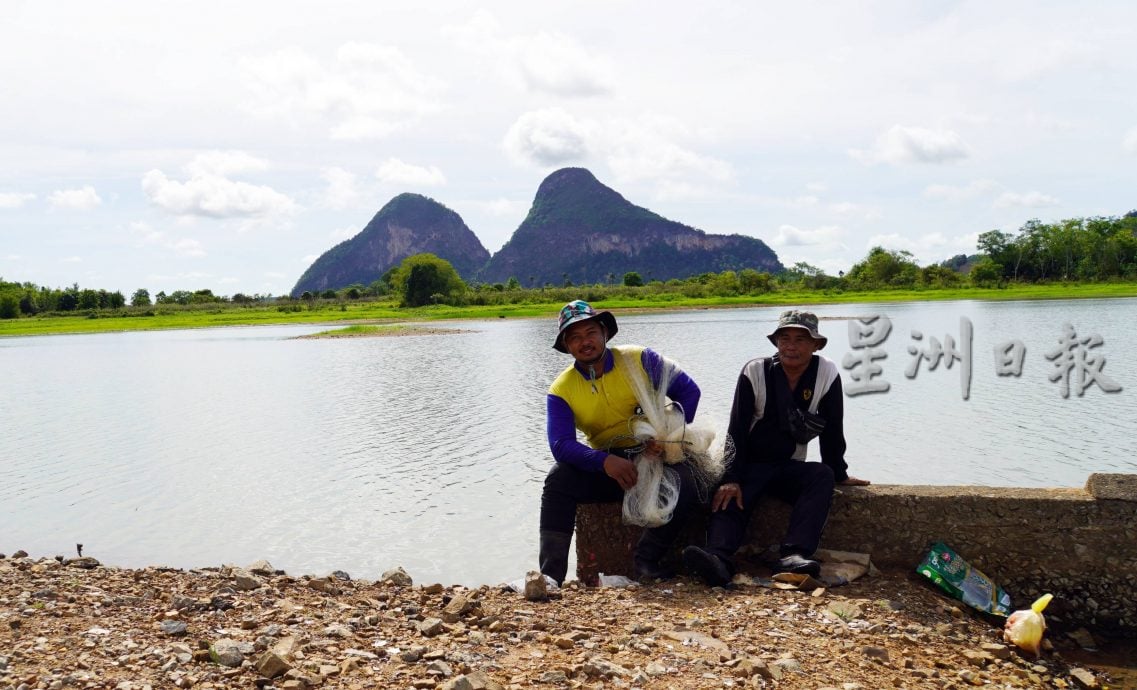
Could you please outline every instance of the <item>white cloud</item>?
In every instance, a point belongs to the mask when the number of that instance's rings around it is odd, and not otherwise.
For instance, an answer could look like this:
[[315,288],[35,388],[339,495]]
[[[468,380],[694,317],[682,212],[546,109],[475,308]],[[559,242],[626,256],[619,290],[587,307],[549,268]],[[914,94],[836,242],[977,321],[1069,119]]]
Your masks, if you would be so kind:
[[211,175],[225,177],[239,173],[263,171],[269,168],[267,162],[242,151],[211,151],[196,155],[192,161],[185,166],[184,170],[192,176],[207,176]]
[[865,244],[866,249],[879,246],[892,250],[908,250],[920,262],[925,263],[941,261],[956,253],[974,254],[978,233],[960,235],[950,238],[937,231],[914,237],[903,236],[897,233],[879,234],[870,237]]
[[606,161],[619,182],[654,181],[670,180],[677,190],[686,186],[699,187],[710,184],[719,189],[723,183],[734,182],[734,172],[730,164],[720,159],[698,153],[680,142],[693,138],[693,134],[678,121],[668,118],[647,116],[634,120],[617,120],[599,128],[601,141],[598,149],[604,151]]
[[529,207],[529,203],[525,201],[517,201],[504,198],[499,198],[494,200],[475,203],[486,212],[492,215],[502,217],[519,216],[525,214]]
[[610,92],[613,87],[615,69],[608,60],[600,57],[565,35],[542,32],[532,36],[518,39],[516,43],[516,64],[526,85],[532,90],[568,97],[602,95]]
[[313,115],[327,119],[330,138],[348,140],[375,139],[385,137],[425,115],[440,111],[442,107],[438,94],[445,88],[442,81],[418,70],[399,48],[368,43],[350,42],[340,46],[333,63],[326,67],[305,53],[295,50],[287,50],[243,61],[242,65],[249,79],[251,99],[247,109],[265,116],[280,116],[291,119]]
[[927,186],[923,192],[923,197],[929,199],[956,202],[966,201],[998,190],[1000,186],[992,180],[983,179],[974,181],[965,186],[959,186],[935,184]]
[[505,137],[504,144],[506,151],[515,161],[542,166],[556,166],[583,160],[588,152],[586,127],[561,108],[548,108],[522,114],[510,128]]
[[335,242],[338,243],[351,238],[358,234],[361,229],[354,225],[350,225],[345,227],[332,230],[329,234],[329,238]]
[[771,241],[776,246],[804,246],[830,244],[840,244],[842,232],[838,226],[824,226],[810,230],[803,230],[789,224],[785,224],[779,227],[777,233]]
[[48,200],[53,206],[60,208],[67,208],[77,210],[91,210],[101,205],[102,200],[92,186],[88,185],[78,189],[58,190],[49,195]]
[[994,207],[1029,207],[1034,208],[1055,206],[1059,204],[1059,200],[1052,196],[1036,191],[1032,191],[1024,193],[1019,193],[1007,191],[1000,195],[994,202]]
[[852,157],[866,164],[887,163],[895,165],[910,163],[941,164],[969,157],[969,148],[957,132],[949,130],[933,130],[917,127],[909,127],[894,125],[886,132],[879,136],[873,149],[867,151],[854,149],[848,151]]
[[397,158],[392,157],[383,162],[376,171],[375,176],[382,182],[395,185],[416,186],[437,186],[445,184],[445,177],[439,169],[433,166],[427,167],[419,166],[407,163]]
[[60,262],[65,263],[82,263],[82,258],[78,256],[69,256],[60,259]]
[[587,97],[607,94],[614,90],[616,69],[610,60],[598,54],[596,48],[584,46],[567,34],[542,31],[533,34],[508,36],[504,34],[501,24],[493,14],[480,8],[465,24],[443,27],[443,35],[453,40],[458,47],[478,55],[487,55],[496,59],[498,68],[509,79],[525,90],[563,97]]
[[356,174],[339,167],[329,167],[321,170],[320,176],[326,181],[328,186],[323,195],[322,206],[336,210],[341,210],[353,206],[362,199],[362,195],[358,187]]
[[182,256],[191,257],[201,257],[206,256],[206,252],[199,241],[192,239],[181,239],[170,244],[169,247]]
[[1137,154],[1137,125],[1128,131],[1125,135],[1122,142],[1123,148],[1127,153]]
[[298,207],[289,197],[265,186],[230,180],[216,175],[197,175],[184,182],[169,179],[162,171],[155,169],[144,174],[141,182],[143,190],[152,203],[175,215],[192,215],[219,218],[241,217],[246,218],[260,218],[290,214],[296,211]]
[[35,199],[37,195],[28,193],[8,192],[0,192],[0,209],[13,209],[22,207],[25,203]]

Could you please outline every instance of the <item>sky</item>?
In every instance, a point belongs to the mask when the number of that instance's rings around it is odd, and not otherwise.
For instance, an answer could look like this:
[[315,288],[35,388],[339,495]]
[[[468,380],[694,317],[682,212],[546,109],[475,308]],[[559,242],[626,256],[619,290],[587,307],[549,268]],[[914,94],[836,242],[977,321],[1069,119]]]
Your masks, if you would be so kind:
[[121,291],[211,290],[218,294],[287,294],[316,256],[359,232],[385,203],[402,191],[425,194],[457,212],[491,253],[499,249],[523,220],[543,177],[562,166],[584,166],[633,203],[710,233],[754,235],[769,244],[787,267],[802,260],[835,275],[863,258],[872,246],[911,251],[922,265],[976,250],[976,236],[990,229],[1016,232],[1026,221],[1121,215],[1137,207],[1137,4],[1130,2],[971,2],[887,0],[852,3],[782,2],[461,2],[141,1],[7,1],[0,24],[0,279]]

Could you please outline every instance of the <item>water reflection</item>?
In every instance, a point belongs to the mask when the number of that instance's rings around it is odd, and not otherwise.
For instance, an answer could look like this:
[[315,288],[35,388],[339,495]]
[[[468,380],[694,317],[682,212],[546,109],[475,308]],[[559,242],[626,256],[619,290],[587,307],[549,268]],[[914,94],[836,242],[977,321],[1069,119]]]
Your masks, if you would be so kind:
[[[316,341],[291,339],[319,325],[4,339],[0,365],[0,552],[24,548],[35,554],[70,553],[78,541],[95,557],[119,565],[246,563],[262,556],[288,571],[322,573],[338,567],[360,577],[374,577],[391,565],[403,565],[420,581],[484,583],[515,577],[534,564],[540,484],[551,460],[544,441],[544,395],[548,384],[568,359],[551,348],[552,320],[497,320],[453,325],[472,331],[450,335]],[[851,472],[878,482],[1079,487],[1091,471],[1135,472],[1137,463],[1120,449],[1137,430],[1133,299],[1060,302],[857,304],[817,307],[830,343],[824,353],[839,362],[848,348],[847,319],[885,313],[894,323],[881,363],[890,392],[845,398]],[[781,308],[673,312],[620,317],[619,342],[648,344],[680,362],[705,391],[699,413],[725,423],[736,378],[746,359],[772,351],[766,339]],[[1057,346],[1063,322],[1104,337],[1105,372],[1127,389],[1109,396],[1093,386],[1081,397],[1061,398],[1043,354]],[[958,364],[905,377],[912,329],[930,336],[958,335],[961,315],[975,325],[970,401],[961,400]],[[1020,378],[994,375],[993,345],[1013,337],[1023,341],[1028,352]]]

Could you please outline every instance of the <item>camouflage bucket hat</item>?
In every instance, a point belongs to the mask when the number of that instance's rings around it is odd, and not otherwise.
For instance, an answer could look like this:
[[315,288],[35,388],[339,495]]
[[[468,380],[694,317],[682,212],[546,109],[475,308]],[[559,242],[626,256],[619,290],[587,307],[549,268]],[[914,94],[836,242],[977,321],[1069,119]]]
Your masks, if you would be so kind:
[[786,310],[779,316],[778,325],[774,332],[768,335],[770,342],[777,346],[776,336],[779,331],[788,328],[799,328],[807,331],[813,340],[819,341],[818,349],[824,348],[828,339],[818,333],[818,318],[815,313],[795,310]]
[[607,332],[607,339],[610,340],[619,330],[614,316],[608,311],[596,312],[593,307],[583,300],[576,300],[565,305],[560,311],[558,321],[558,332],[553,345],[554,349],[561,352],[567,352],[562,339],[563,334],[566,329],[574,324],[593,319],[597,319],[605,328]]

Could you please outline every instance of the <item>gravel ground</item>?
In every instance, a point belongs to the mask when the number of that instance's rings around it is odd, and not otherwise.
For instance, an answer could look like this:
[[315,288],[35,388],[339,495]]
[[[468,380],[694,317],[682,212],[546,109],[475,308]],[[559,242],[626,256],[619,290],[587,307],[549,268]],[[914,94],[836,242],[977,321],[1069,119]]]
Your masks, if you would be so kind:
[[465,588],[412,582],[399,568],[374,581],[358,580],[341,571],[322,577],[286,575],[266,563],[185,570],[165,568],[121,569],[103,566],[93,559],[34,559],[20,554],[0,560],[0,687],[21,689],[108,688],[131,690],[150,688],[409,688],[461,690],[512,688],[797,688],[850,690],[884,688],[1118,688],[1129,682],[1108,666],[1081,666],[1069,660],[1079,650],[1071,638],[1055,634],[1037,661],[1003,644],[1000,626],[962,609],[909,573],[880,573],[835,589],[787,590],[750,585],[723,591],[684,579],[633,588],[587,588],[574,583],[538,602],[499,587]]

